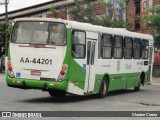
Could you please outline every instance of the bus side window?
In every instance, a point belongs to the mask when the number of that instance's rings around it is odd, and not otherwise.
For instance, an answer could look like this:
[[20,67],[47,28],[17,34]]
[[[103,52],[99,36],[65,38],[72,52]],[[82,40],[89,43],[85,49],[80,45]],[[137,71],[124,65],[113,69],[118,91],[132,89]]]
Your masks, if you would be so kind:
[[86,43],[85,45],[86,41],[86,37],[85,32],[81,31],[73,31],[72,34],[72,57],[75,58],[85,58],[85,51]]
[[142,40],[141,43],[142,48],[141,46],[142,50],[141,52],[143,53],[141,53],[142,55],[142,59],[148,59],[148,52],[149,44],[148,40]]
[[100,44],[101,42],[101,56],[103,59],[107,59],[112,58],[112,36],[107,34],[103,34],[101,40]]
[[141,51],[140,53],[141,49],[141,39],[135,38],[133,42],[133,58],[138,59],[142,58],[141,57]]
[[122,46],[123,48],[123,37],[121,36],[115,36],[114,39],[114,58],[119,59],[123,57],[123,53],[122,55],[123,51],[121,50],[123,50]]
[[126,37],[125,36],[124,43],[124,53],[123,51],[124,55],[124,58],[127,59],[131,59],[132,57],[132,38]]

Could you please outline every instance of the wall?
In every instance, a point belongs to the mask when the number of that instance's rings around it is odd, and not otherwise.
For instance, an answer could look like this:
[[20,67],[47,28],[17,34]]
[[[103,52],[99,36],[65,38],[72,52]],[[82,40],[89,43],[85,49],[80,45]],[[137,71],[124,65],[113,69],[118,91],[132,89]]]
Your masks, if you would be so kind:
[[140,17],[139,15],[140,21],[140,28],[136,28],[135,22],[137,18],[138,19],[136,16],[136,10],[135,1],[137,0],[129,0],[128,5],[128,12],[127,19],[131,24],[131,30],[137,32],[148,34],[150,34],[153,32],[147,28],[146,27],[144,24],[145,22],[143,19],[143,17],[148,15],[152,13],[150,13],[147,11],[157,5],[160,5],[160,0],[140,0]]
[[160,0],[153,0],[153,6],[156,5],[160,4]]
[[136,9],[135,5],[134,0],[130,0],[128,3],[128,10],[127,19],[128,21],[131,25],[131,30],[133,30],[134,32],[135,28],[135,16],[136,12],[135,14]]

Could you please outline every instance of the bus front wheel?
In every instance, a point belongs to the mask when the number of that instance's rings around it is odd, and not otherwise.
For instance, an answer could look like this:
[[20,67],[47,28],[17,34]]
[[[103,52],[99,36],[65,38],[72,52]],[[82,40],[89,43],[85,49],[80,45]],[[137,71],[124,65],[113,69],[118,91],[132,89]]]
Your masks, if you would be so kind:
[[66,92],[59,90],[50,90],[48,91],[50,96],[55,97],[65,97],[66,96]]
[[105,98],[107,96],[108,90],[108,83],[109,83],[107,79],[103,79],[101,83],[100,89],[98,95],[99,98]]

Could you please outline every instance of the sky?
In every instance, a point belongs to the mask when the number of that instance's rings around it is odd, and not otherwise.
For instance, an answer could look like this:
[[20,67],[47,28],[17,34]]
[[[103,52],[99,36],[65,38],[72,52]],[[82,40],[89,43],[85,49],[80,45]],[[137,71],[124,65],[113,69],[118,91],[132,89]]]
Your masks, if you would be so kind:
[[[31,6],[42,3],[44,3],[52,0],[9,0],[8,9],[8,11],[18,10],[19,9]],[[5,11],[5,5],[0,5],[0,13],[4,13]],[[4,2],[4,0],[0,0],[0,4],[2,2]]]

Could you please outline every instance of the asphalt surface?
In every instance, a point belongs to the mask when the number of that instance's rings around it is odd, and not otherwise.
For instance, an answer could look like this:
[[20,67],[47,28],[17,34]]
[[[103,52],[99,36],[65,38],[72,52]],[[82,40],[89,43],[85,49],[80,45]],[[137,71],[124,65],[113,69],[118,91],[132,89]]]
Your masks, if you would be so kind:
[[[83,96],[67,95],[66,97],[60,98],[50,97],[48,93],[49,92],[43,92],[40,90],[26,90],[8,87],[6,84],[5,80],[5,76],[4,74],[0,74],[0,111],[160,111],[160,84],[158,83],[154,83],[151,85],[147,85],[140,88],[142,89],[138,92],[134,92],[133,89],[110,92],[108,96],[104,99],[100,99],[93,95],[91,96]],[[86,117],[78,118],[80,117],[64,118],[56,118],[54,117],[54,119],[87,119],[87,120],[94,119],[98,120],[97,119],[96,117]],[[108,119],[119,120],[126,120],[131,119],[129,120],[135,119],[130,117],[128,118],[122,117],[124,118],[111,118],[113,117],[105,118],[101,117],[100,119],[104,119],[104,120]],[[160,118],[153,117],[152,119],[150,116],[149,120],[160,120]],[[146,120],[146,118],[140,117],[136,118],[136,120]],[[35,120],[39,120],[39,118],[34,118]],[[49,119],[53,119],[53,118],[46,118]]]

